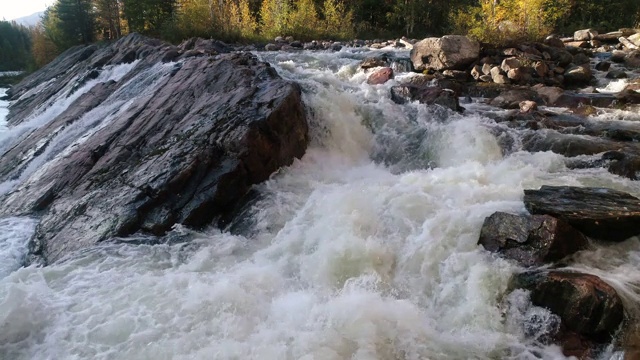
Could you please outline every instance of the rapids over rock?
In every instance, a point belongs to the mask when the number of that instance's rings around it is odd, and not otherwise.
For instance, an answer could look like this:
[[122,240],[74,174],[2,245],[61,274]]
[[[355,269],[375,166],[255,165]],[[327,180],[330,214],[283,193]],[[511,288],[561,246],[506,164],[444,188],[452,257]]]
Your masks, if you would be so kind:
[[[583,104],[600,97],[554,89],[460,87],[459,83],[411,72],[409,49],[352,47],[330,50],[240,51],[215,40],[192,39],[176,47],[134,34],[109,45],[73,48],[14,87],[0,91],[0,359],[563,359],[586,348],[599,359],[622,359],[640,347],[637,324],[640,296],[640,240],[634,224],[640,214],[640,183],[636,180],[640,113],[635,105]],[[634,80],[595,76],[598,89],[621,89]],[[557,295],[581,304],[591,317],[558,300]],[[536,102],[518,110],[522,94]],[[585,292],[599,294],[601,301],[583,301]],[[575,112],[589,105],[589,114]]]

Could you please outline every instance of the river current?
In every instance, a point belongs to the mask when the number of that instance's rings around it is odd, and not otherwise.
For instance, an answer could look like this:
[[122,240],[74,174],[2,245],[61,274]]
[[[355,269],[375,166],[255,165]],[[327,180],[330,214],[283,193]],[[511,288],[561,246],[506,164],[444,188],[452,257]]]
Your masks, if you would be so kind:
[[[388,84],[370,86],[358,64],[363,58],[381,53],[346,48],[339,52],[258,53],[284,76],[301,84],[310,120],[311,143],[305,156],[255,188],[260,196],[244,216],[242,230],[237,236],[212,228],[197,231],[176,225],[173,233],[191,233],[196,239],[188,244],[160,245],[134,245],[111,243],[82,251],[48,267],[20,267],[37,219],[0,218],[0,359],[360,359],[564,359],[560,347],[543,345],[538,341],[557,320],[548,310],[531,306],[526,291],[507,292],[510,277],[521,268],[484,250],[477,242],[483,219],[496,211],[524,213],[523,190],[548,185],[605,186],[640,196],[640,184],[597,169],[568,170],[563,156],[549,152],[535,153],[520,151],[517,134],[487,117],[487,112],[501,112],[475,100],[461,104],[467,109],[463,115],[415,103],[399,105],[390,100],[389,88],[412,74],[400,73]],[[639,303],[640,240],[634,238],[617,245],[595,244],[570,260],[571,267],[599,275],[617,289],[625,301]],[[30,126],[42,126],[72,102],[60,98],[43,110]],[[0,101],[0,145],[10,143],[17,133],[4,124],[8,103]],[[618,111],[599,114],[596,121],[639,121],[639,114]],[[116,78],[131,68],[123,66],[102,77]],[[408,57],[408,52],[388,50],[397,56]],[[20,184],[2,184],[6,192]],[[602,358],[621,356],[607,350]],[[90,128],[75,133],[80,139]],[[55,160],[53,153],[40,164]]]

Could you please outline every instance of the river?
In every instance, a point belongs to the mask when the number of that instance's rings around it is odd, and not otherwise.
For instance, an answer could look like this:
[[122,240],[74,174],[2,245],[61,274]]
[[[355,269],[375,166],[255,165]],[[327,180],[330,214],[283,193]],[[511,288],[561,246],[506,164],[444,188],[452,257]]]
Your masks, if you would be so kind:
[[[484,115],[495,111],[474,98],[463,115],[415,103],[399,105],[390,100],[389,90],[395,81],[371,87],[357,64],[364,58],[379,53],[346,48],[339,52],[258,53],[285,78],[300,82],[310,117],[311,143],[304,157],[256,188],[260,196],[243,221],[243,230],[237,236],[212,228],[197,233],[190,244],[160,245],[107,244],[85,250],[47,267],[20,267],[36,225],[35,218],[0,218],[0,359],[390,359],[565,359],[559,347],[542,345],[538,340],[557,319],[547,310],[530,305],[526,291],[507,292],[510,276],[521,268],[484,250],[477,242],[483,219],[496,211],[524,212],[523,190],[548,185],[605,186],[640,195],[640,185],[599,168],[568,170],[561,154],[520,152],[517,134]],[[638,300],[640,241],[634,239],[615,245],[594,244],[573,258],[571,267],[602,276],[629,302]],[[616,111],[600,114],[597,121],[638,121],[639,114]],[[0,145],[14,135],[4,124],[7,102],[0,102]],[[64,110],[70,101],[58,100],[51,113]],[[43,116],[31,124],[37,127],[53,117]],[[195,232],[178,226],[173,232]],[[395,55],[407,57],[409,53],[395,50]],[[609,351],[602,358],[620,356]],[[412,74],[398,74],[396,81]]]

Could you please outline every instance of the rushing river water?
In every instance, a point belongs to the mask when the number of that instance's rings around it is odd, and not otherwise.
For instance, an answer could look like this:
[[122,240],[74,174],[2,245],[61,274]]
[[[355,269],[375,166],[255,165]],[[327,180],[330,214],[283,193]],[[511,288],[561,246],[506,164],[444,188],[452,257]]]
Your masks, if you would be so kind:
[[[479,103],[462,104],[468,109],[463,115],[417,104],[397,105],[390,100],[389,88],[407,73],[384,85],[369,86],[357,63],[371,53],[346,49],[337,53],[311,52],[258,54],[277,68],[282,77],[300,82],[311,119],[311,143],[305,156],[257,187],[261,196],[247,216],[242,235],[225,234],[213,228],[196,234],[193,243],[172,245],[143,245],[109,244],[80,252],[52,266],[20,268],[27,241],[35,229],[35,218],[0,218],[0,359],[486,359],[564,359],[560,347],[540,345],[537,340],[556,319],[546,310],[530,306],[526,292],[506,293],[510,276],[520,268],[484,250],[476,244],[483,219],[495,211],[524,212],[523,190],[548,185],[605,186],[640,195],[640,184],[597,169],[568,170],[561,154],[519,152],[517,135],[482,114],[495,110]],[[617,245],[593,244],[591,249],[576,255],[570,266],[604,277],[630,303],[637,300],[637,287],[640,283],[640,241],[633,239]],[[71,103],[61,98],[30,124],[39,127]],[[638,121],[638,113],[610,112],[599,115],[599,121]],[[0,101],[0,145],[16,134],[3,124],[7,103]],[[513,144],[506,152],[501,144],[507,139]],[[178,225],[174,232],[193,232]],[[620,355],[606,352],[604,358]]]

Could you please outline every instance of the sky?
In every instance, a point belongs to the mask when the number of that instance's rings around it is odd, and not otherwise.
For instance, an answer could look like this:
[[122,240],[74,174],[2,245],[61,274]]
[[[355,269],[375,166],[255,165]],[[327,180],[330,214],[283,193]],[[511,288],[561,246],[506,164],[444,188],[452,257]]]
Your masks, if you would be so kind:
[[37,12],[44,11],[48,5],[52,4],[54,0],[0,0],[0,20],[11,20],[30,15]]

